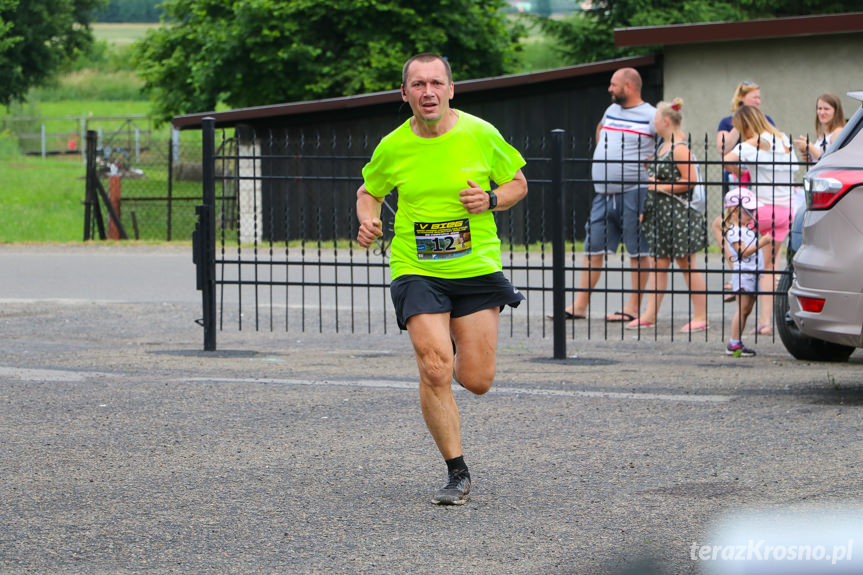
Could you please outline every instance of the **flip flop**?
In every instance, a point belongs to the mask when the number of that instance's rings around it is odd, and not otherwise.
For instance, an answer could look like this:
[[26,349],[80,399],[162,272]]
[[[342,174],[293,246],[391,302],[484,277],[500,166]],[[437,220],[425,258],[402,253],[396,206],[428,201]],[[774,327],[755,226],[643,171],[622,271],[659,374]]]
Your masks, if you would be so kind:
[[649,329],[653,327],[655,323],[640,319],[638,320],[634,319],[624,327],[628,330],[640,330]]
[[730,282],[723,285],[723,290],[726,292],[723,298],[725,302],[731,302],[736,300],[737,293],[732,291],[733,287]]
[[773,330],[771,325],[759,325],[757,328],[753,328],[750,332],[750,334],[755,335],[755,334],[762,335],[773,335]]
[[623,311],[617,311],[612,314],[606,315],[606,322],[631,322],[636,320],[636,317],[630,314]]
[[693,333],[702,332],[706,330],[710,327],[708,322],[689,322],[681,328],[680,332],[687,333]]
[[[575,320],[586,319],[586,315],[580,314],[575,314],[564,309],[564,320]],[[547,314],[547,319],[554,319],[554,314]]]

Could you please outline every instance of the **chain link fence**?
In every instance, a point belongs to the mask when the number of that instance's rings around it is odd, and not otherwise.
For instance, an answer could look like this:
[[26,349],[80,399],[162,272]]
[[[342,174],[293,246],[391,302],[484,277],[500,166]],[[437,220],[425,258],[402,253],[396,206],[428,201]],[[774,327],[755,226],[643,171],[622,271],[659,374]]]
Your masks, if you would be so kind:
[[[11,117],[0,120],[0,132],[14,137],[19,152],[27,156],[62,157],[74,162],[80,157],[82,173],[87,169],[87,133],[95,133],[94,169],[107,191],[110,176],[119,176],[119,186],[114,189],[120,202],[116,206],[128,238],[149,241],[190,241],[195,222],[194,204],[201,200],[201,146],[199,137],[182,139],[168,129],[154,130],[145,114],[117,116]],[[106,210],[102,205],[103,221],[108,221]],[[98,237],[94,232],[89,237]]]

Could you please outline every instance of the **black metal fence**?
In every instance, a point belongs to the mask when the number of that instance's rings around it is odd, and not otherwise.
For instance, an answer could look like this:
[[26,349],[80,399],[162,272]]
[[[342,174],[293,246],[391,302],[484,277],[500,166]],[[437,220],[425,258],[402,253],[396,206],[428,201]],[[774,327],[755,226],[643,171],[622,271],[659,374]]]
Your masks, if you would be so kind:
[[[205,120],[203,128],[203,204],[197,208],[198,221],[193,242],[203,306],[204,348],[216,348],[216,331],[225,329],[338,333],[389,333],[398,331],[389,297],[388,251],[397,199],[392,193],[383,206],[384,235],[374,249],[362,249],[356,242],[355,198],[363,167],[382,134],[323,134],[294,127],[259,133],[249,132],[236,138],[224,130],[216,132],[213,120]],[[513,141],[526,160],[529,196],[513,209],[495,214],[502,245],[503,271],[528,298],[518,310],[503,312],[501,334],[513,337],[554,337],[555,357],[565,357],[565,340],[583,337],[695,338],[724,337],[737,304],[725,301],[732,270],[711,230],[715,220],[722,214],[723,162],[705,140],[703,146],[692,145],[706,200],[698,228],[690,231],[709,239],[693,257],[692,273],[704,275],[704,288],[691,290],[679,270],[669,275],[667,286],[658,289],[654,281],[642,290],[628,281],[633,272],[647,275],[656,269],[652,260],[634,260],[621,251],[606,256],[598,268],[584,254],[585,231],[595,225],[589,218],[595,182],[592,142],[577,142],[558,129],[539,140]],[[644,300],[661,293],[666,299],[656,322],[628,332],[624,322],[608,323],[605,314],[621,310],[632,293],[642,294]],[[578,293],[582,274],[602,273],[591,292],[585,320],[568,322],[561,312]],[[682,334],[678,330],[693,315],[692,293],[704,295],[710,331]],[[764,272],[769,276],[782,275],[785,261],[777,257],[777,269]],[[763,200],[771,193],[766,186],[757,191]],[[758,303],[752,315],[757,318],[766,304]],[[760,289],[762,295],[773,295],[774,289]]]

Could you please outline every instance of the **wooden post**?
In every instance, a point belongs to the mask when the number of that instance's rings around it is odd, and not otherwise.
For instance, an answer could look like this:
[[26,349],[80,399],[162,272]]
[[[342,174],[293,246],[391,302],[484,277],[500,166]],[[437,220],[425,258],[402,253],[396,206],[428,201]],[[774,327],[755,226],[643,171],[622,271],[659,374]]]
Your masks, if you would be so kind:
[[[120,212],[122,189],[122,178],[119,176],[111,176],[109,179],[109,196],[110,202],[114,210],[118,217],[120,216]],[[121,234],[113,218],[109,218],[109,226],[108,235],[109,239],[116,240],[121,239]]]

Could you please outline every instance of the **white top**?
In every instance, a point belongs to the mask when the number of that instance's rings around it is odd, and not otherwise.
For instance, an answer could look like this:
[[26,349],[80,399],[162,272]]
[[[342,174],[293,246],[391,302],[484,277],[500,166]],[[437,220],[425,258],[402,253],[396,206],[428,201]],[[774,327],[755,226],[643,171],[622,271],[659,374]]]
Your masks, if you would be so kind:
[[832,142],[833,138],[833,133],[823,133],[815,143],[815,147],[823,154],[823,153]]
[[[750,246],[757,244],[759,236],[756,231],[745,226],[730,225],[727,231],[725,237],[727,244],[733,253],[730,258],[734,264],[735,271],[755,271],[763,268],[762,253],[760,249],[756,251],[748,256],[738,259],[740,254]],[[730,247],[734,244],[740,242],[740,250],[738,251]]]
[[762,149],[745,142],[737,144],[734,149],[741,161],[746,164],[750,171],[751,181],[750,186],[755,194],[759,205],[774,205],[784,207],[791,207],[792,189],[795,185],[794,176],[798,169],[798,160],[793,148],[787,136],[783,135],[781,139],[768,132],[764,132],[759,136],[767,145],[768,149]]
[[600,194],[616,194],[647,185],[647,173],[644,161],[655,152],[655,131],[654,121],[656,110],[652,105],[644,102],[626,109],[616,103],[609,106],[602,118],[598,141],[593,155],[592,176],[596,192]]

